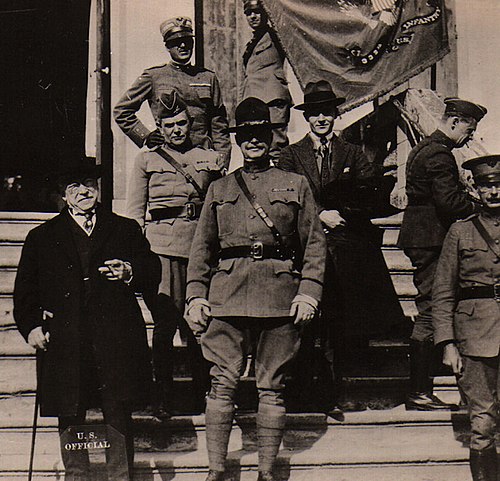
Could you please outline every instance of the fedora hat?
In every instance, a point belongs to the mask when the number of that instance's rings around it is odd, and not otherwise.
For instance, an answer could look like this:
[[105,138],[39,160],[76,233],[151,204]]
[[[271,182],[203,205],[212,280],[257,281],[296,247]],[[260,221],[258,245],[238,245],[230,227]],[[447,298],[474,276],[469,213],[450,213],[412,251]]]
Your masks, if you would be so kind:
[[320,80],[316,82],[309,82],[306,86],[304,92],[304,102],[301,104],[293,107],[298,110],[305,110],[309,107],[317,106],[323,104],[330,104],[334,106],[337,106],[345,102],[345,98],[339,97],[336,96],[329,82],[324,80]]
[[235,132],[252,129],[261,129],[263,128],[271,130],[277,128],[283,127],[285,123],[275,123],[271,122],[269,108],[267,104],[258,98],[252,97],[248,97],[241,102],[236,108],[235,113],[235,117],[236,125],[225,130],[227,132]]

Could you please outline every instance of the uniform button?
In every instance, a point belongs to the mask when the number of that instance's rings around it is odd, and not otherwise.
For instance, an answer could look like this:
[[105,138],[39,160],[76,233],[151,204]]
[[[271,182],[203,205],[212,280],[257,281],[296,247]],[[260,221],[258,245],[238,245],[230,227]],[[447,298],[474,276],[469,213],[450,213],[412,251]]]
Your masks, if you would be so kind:
[[495,221],[494,224],[495,226],[499,226],[500,224],[498,221]]
[[72,294],[70,292],[66,292],[64,295],[64,296],[67,300],[70,296]]
[[185,168],[189,165],[185,163],[182,163],[182,167]]
[[250,214],[249,217],[250,219],[254,219],[255,217],[255,215],[254,214]]
[[256,195],[254,193],[252,196],[253,199],[256,199]]
[[495,239],[495,244],[500,244],[500,240],[499,239]]
[[71,265],[70,263],[67,267],[68,270],[71,270],[73,267],[72,263]]
[[258,237],[254,234],[252,234],[249,236],[251,240],[254,240]]
[[256,180],[257,178],[258,177],[254,174],[252,174],[251,177],[252,180]]
[[500,259],[496,257],[493,259],[493,261],[495,264],[500,262]]

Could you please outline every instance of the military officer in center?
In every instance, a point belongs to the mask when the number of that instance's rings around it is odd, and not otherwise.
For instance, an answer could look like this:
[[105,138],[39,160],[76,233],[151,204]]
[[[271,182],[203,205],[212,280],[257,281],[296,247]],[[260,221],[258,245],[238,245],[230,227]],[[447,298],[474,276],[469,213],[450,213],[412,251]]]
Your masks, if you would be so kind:
[[453,224],[445,238],[434,281],[432,308],[435,344],[444,345],[443,363],[452,368],[467,399],[471,426],[470,453],[470,466],[474,481],[497,481],[497,454],[495,444],[496,423],[498,416],[498,394],[500,387],[500,189],[500,155],[490,155],[468,160],[462,166],[471,170],[483,206],[480,212]]
[[[208,372],[199,347],[184,319],[186,271],[190,248],[206,191],[210,182],[220,177],[224,168],[224,156],[212,150],[205,150],[199,147],[193,147],[190,137],[191,120],[185,103],[174,90],[171,94],[162,94],[158,103],[158,126],[165,139],[164,145],[152,151],[141,152],[137,157],[131,174],[127,202],[127,215],[136,220],[143,227],[154,252],[159,255],[162,266],[162,279],[158,292],[144,292],[144,299],[151,312],[155,324],[153,338],[153,359],[157,393],[156,414],[160,417],[171,415],[174,396],[172,375],[173,365],[173,339],[178,326],[187,339],[194,390],[194,412],[204,410],[204,396],[208,387]],[[148,210],[152,221],[145,227],[146,214]]]
[[313,196],[307,181],[303,176],[278,170],[270,165],[269,153],[274,125],[270,119],[269,108],[262,100],[250,97],[240,103],[235,111],[236,127],[232,128],[244,159],[244,167],[210,185],[192,246],[188,268],[187,292],[189,324],[195,333],[202,333],[201,342],[204,357],[213,364],[211,371],[212,381],[206,409],[207,444],[210,470],[206,481],[222,481],[234,410],[234,396],[244,365],[249,337],[256,341],[255,362],[259,403],[257,417],[259,464],[259,481],[272,481],[274,464],[282,438],[285,421],[285,409],[283,395],[285,374],[299,347],[299,329],[314,318],[321,297],[326,251],[326,242],[317,214]]
[[414,268],[414,283],[417,290],[416,304],[418,311],[410,341],[410,390],[406,402],[406,410],[428,410],[455,409],[456,406],[446,404],[433,394],[432,361],[434,354],[432,339],[433,334],[432,319],[432,286],[438,259],[445,236],[450,226],[455,220],[467,217],[475,211],[476,207],[472,199],[466,192],[459,179],[459,171],[452,150],[463,146],[471,140],[479,122],[486,113],[486,109],[478,104],[456,98],[445,99],[446,105],[440,128],[424,139],[411,150],[406,167],[406,192],[408,199],[408,205],[404,213],[398,244],[410,259]]
[[159,100],[162,94],[177,91],[187,104],[189,113],[192,118],[191,139],[194,145],[203,145],[209,140],[212,148],[226,155],[226,168],[229,162],[230,146],[229,136],[225,130],[228,126],[225,109],[217,76],[210,70],[192,65],[190,61],[193,53],[194,38],[191,18],[179,17],[164,21],[160,26],[160,31],[172,61],[163,65],[146,69],[123,95],[115,106],[113,114],[116,122],[124,133],[139,147],[145,145],[150,148],[164,144],[164,139],[161,130],[150,131],[136,115],[144,102],[148,101],[153,117],[157,120],[161,106]]

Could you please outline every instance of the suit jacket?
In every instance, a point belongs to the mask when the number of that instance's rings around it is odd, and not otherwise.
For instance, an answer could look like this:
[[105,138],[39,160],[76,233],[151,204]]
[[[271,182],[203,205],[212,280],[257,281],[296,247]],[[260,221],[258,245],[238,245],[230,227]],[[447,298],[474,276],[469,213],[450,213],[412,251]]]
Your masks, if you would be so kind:
[[[96,225],[92,234],[92,245],[90,253],[88,291],[84,287],[83,274],[70,223],[75,223],[65,208],[61,214],[30,231],[23,248],[14,289],[14,317],[19,330],[26,340],[32,329],[41,325],[51,333],[48,349],[39,359],[44,359],[39,383],[42,416],[76,415],[81,395],[80,374],[84,349],[92,349],[97,366],[101,387],[110,391],[113,397],[134,406],[144,400],[151,377],[151,370],[145,324],[134,292],[153,287],[159,283],[160,271],[159,259],[153,254],[137,223],[98,208]],[[108,281],[97,271],[104,261],[115,258],[131,262],[134,277],[129,285],[119,281]],[[43,311],[52,312],[53,318],[44,321]]]
[[[150,211],[167,207],[183,206],[188,202],[195,202],[200,211],[202,201],[192,184],[168,162],[156,152],[152,151],[140,152],[135,161],[131,175],[129,189],[127,195],[127,216],[136,220],[143,228],[145,224],[146,210]],[[198,220],[185,217],[178,217],[150,222],[146,227],[145,232],[154,252],[162,255],[188,258],[192,240]],[[179,163],[186,172],[190,174],[201,188],[206,191],[211,181],[220,177],[223,166],[221,155],[211,150],[205,150],[196,147],[184,153],[177,152],[164,145],[163,149]]]
[[476,210],[474,204],[467,194],[459,179],[459,172],[452,150],[454,144],[441,130],[437,130],[432,134],[423,140],[410,152],[406,168],[406,192],[408,199],[408,205],[404,213],[398,243],[401,248],[411,248],[438,247],[442,245],[446,234],[450,226],[455,220],[469,216]]
[[283,60],[268,30],[262,37],[255,46],[249,58],[244,71],[243,93],[242,98],[255,97],[260,99],[267,103],[276,100],[282,100],[291,105],[291,98],[286,78],[283,69]]
[[142,74],[123,95],[115,106],[113,113],[116,122],[125,134],[138,146],[142,147],[150,131],[139,119],[136,114],[146,100],[156,121],[157,119],[160,95],[164,93],[171,93],[174,89],[178,92],[187,104],[189,113],[193,120],[191,131],[191,139],[194,145],[203,145],[208,135],[212,139],[214,149],[221,152],[229,153],[231,148],[229,134],[223,130],[228,127],[225,107],[223,101],[218,80],[213,71],[189,65],[182,67],[170,63],[163,65],[146,69]]
[[[496,257],[489,249],[486,243],[473,224],[472,218],[479,215],[475,214],[467,219],[454,223],[445,238],[434,281],[432,308],[435,344],[451,341],[456,343],[461,354],[469,356],[493,357],[498,355],[500,343],[500,311],[499,304],[494,298],[458,300],[459,289],[465,287],[489,285],[497,284],[500,280],[500,263]],[[493,239],[500,239],[500,218],[492,217],[483,211],[479,216],[480,220]]]
[[292,301],[296,294],[306,294],[319,301],[321,297],[326,249],[324,236],[315,208],[311,191],[304,177],[291,173],[285,173],[272,167],[264,171],[251,173],[243,171],[243,177],[250,191],[271,219],[282,236],[285,244],[296,249],[301,257],[301,269],[289,259],[266,259],[256,260],[246,257],[219,260],[219,250],[233,246],[249,246],[259,241],[266,245],[275,246],[276,242],[270,230],[256,212],[240,189],[233,173],[212,183],[209,189],[192,245],[187,276],[187,299],[198,297],[209,299],[214,317],[236,316],[251,317],[288,317]]

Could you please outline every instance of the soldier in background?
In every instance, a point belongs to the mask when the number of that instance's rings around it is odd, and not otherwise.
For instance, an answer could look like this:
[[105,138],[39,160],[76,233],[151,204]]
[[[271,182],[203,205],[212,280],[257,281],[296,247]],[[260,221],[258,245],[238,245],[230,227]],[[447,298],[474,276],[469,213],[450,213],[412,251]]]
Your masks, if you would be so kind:
[[192,118],[191,137],[194,146],[204,144],[208,136],[214,149],[226,155],[226,168],[229,164],[230,144],[229,136],[225,130],[228,125],[224,106],[218,80],[214,72],[200,67],[194,66],[190,63],[193,51],[194,39],[191,19],[185,17],[177,17],[165,21],[159,26],[162,36],[172,61],[160,66],[148,68],[121,97],[114,109],[114,117],[116,122],[126,135],[139,147],[145,145],[150,148],[163,144],[164,140],[161,131],[157,129],[151,132],[136,116],[144,101],[148,101],[154,119],[158,120],[158,111],[162,109],[159,100],[162,94],[169,94],[176,90],[187,104],[190,117]]
[[[152,151],[141,152],[137,157],[131,174],[127,202],[127,215],[136,220],[143,227],[154,252],[159,255],[162,266],[162,279],[158,292],[145,291],[144,299],[152,314],[154,322],[153,347],[153,359],[157,393],[157,401],[154,407],[155,414],[160,417],[167,417],[172,413],[173,389],[173,338],[179,326],[182,335],[187,338],[188,352],[195,393],[194,398],[194,412],[201,412],[204,408],[204,398],[208,385],[208,370],[196,340],[184,320],[186,272],[190,247],[209,183],[220,176],[225,163],[223,155],[212,150],[205,150],[193,146],[190,136],[192,121],[185,103],[174,90],[169,94],[162,94],[158,101],[157,115],[159,128],[165,140],[164,145]],[[151,215],[152,221],[145,227],[146,211]]]
[[253,97],[263,100],[269,107],[272,122],[284,124],[274,130],[270,153],[271,161],[277,162],[281,148],[288,146],[287,125],[290,119],[290,109],[292,101],[283,67],[285,55],[276,33],[268,23],[268,17],[259,0],[244,0],[244,12],[249,25],[253,31],[253,37],[247,45],[243,56],[244,78],[242,98]]
[[321,295],[325,254],[325,241],[310,188],[305,177],[280,171],[270,165],[269,153],[273,128],[279,126],[271,122],[268,106],[259,99],[250,97],[241,102],[236,109],[236,127],[232,128],[245,160],[243,168],[211,184],[194,238],[189,260],[187,292],[189,324],[195,333],[202,334],[201,341],[204,357],[213,364],[211,389],[207,400],[206,417],[206,434],[210,470],[206,481],[222,481],[233,419],[235,393],[245,365],[246,351],[252,339],[256,342],[255,369],[259,400],[257,423],[259,462],[259,481],[274,481],[273,469],[283,434],[285,422],[285,408],[283,396],[285,374],[299,347],[299,329],[314,318]]
[[410,391],[406,403],[407,410],[425,410],[456,409],[456,406],[444,403],[433,394],[432,365],[434,350],[432,340],[433,335],[432,318],[432,286],[438,259],[445,236],[452,222],[470,215],[478,209],[460,182],[458,169],[452,150],[463,146],[472,139],[478,123],[486,113],[486,109],[479,105],[456,98],[445,99],[446,106],[440,128],[420,142],[410,153],[406,167],[406,192],[408,199],[408,205],[404,213],[398,244],[410,259],[414,268],[414,284],[418,291],[416,302],[418,311],[410,341]]
[[443,363],[452,368],[467,399],[471,426],[470,453],[470,467],[474,481],[497,481],[497,454],[495,444],[495,437],[498,414],[498,399],[500,332],[499,304],[500,300],[500,155],[490,155],[469,160],[462,166],[471,170],[483,205],[480,212],[452,225],[444,241],[435,276],[433,292],[432,315],[435,344],[444,346]]

